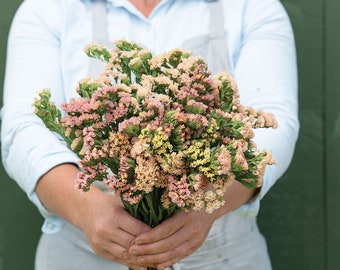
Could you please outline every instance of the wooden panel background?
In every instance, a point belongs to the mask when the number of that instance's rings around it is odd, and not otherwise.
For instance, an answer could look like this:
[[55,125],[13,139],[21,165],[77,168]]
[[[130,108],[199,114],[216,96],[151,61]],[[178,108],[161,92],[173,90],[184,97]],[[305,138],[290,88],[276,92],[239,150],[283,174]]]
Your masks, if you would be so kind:
[[[295,32],[298,56],[299,72],[299,89],[301,129],[294,159],[289,169],[264,199],[259,217],[260,227],[268,242],[274,270],[335,270],[340,269],[340,258],[338,254],[340,249],[340,210],[339,182],[340,170],[338,163],[340,159],[340,95],[339,86],[340,56],[339,52],[340,44],[340,18],[338,14],[340,7],[340,0],[282,0],[291,18]],[[32,269],[36,244],[38,240],[42,220],[35,208],[29,203],[26,197],[0,166],[0,270]],[[0,5],[0,85],[2,85],[6,54],[6,42],[9,26],[14,13],[21,0],[1,0]]]

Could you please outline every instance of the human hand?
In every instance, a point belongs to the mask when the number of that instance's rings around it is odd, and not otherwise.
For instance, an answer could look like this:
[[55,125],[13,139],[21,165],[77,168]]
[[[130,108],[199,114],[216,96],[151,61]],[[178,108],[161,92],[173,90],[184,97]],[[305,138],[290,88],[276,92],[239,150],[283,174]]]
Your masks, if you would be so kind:
[[135,269],[147,269],[136,262],[136,258],[132,256],[128,253],[128,249],[136,236],[151,229],[149,226],[134,218],[126,212],[119,196],[114,195],[104,192],[94,185],[89,192],[82,192],[74,187],[74,180],[80,171],[74,164],[64,163],[53,168],[40,178],[35,190],[43,205],[52,212],[78,227],[85,233],[88,242],[97,255],[128,266]]
[[161,268],[173,265],[181,259],[189,255],[202,245],[214,221],[221,216],[247,202],[258,191],[245,187],[236,181],[228,189],[225,195],[229,202],[209,215],[206,211],[178,212],[158,226],[152,229],[126,212],[120,198],[104,192],[93,186],[89,192],[79,193],[80,191],[74,188],[74,180],[79,172],[77,167],[72,164],[65,163],[55,167],[41,177],[36,187],[36,192],[43,205],[52,212],[67,220],[84,231],[90,245],[98,255],[123,264],[135,269],[145,269],[145,265]]
[[201,246],[206,238],[216,217],[203,211],[179,212],[175,213],[174,215],[156,227],[137,236],[130,247],[129,252],[132,256],[136,256],[139,264],[151,266],[159,269],[163,269],[171,266],[182,259],[188,256]]
[[120,198],[116,196],[97,191],[103,193],[98,195],[95,204],[88,204],[86,209],[87,213],[81,218],[81,222],[79,226],[84,232],[87,238],[88,243],[97,255],[127,266],[134,269],[147,269],[137,262],[136,257],[132,256],[128,253],[128,249],[137,235],[149,231],[150,227],[136,219],[126,212]]

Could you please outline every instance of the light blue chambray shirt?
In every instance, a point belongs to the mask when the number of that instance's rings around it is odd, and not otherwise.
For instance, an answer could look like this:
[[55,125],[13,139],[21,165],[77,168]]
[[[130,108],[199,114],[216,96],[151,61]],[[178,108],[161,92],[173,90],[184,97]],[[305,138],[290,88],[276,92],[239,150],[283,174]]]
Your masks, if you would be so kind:
[[[90,1],[72,0],[25,0],[19,9],[12,24],[8,44],[8,54],[4,90],[4,105],[2,111],[2,127],[1,134],[3,163],[8,173],[20,186],[37,207],[45,218],[43,232],[57,232],[65,222],[43,207],[34,191],[37,182],[41,176],[53,167],[61,163],[70,162],[77,163],[78,159],[71,151],[43,126],[40,120],[34,115],[32,107],[33,98],[37,97],[36,90],[50,88],[52,92],[52,99],[58,105],[75,95],[75,88],[79,80],[87,75],[89,59],[83,52],[83,48],[92,41],[91,7]],[[292,158],[299,128],[298,115],[297,74],[294,38],[288,16],[278,0],[223,0],[226,36],[235,77],[238,84],[242,103],[274,113],[279,123],[279,128],[275,130],[257,130],[255,140],[260,149],[271,150],[278,164],[267,168],[260,194],[250,202],[235,210],[232,214],[251,216],[256,216],[259,209],[259,201],[287,168]],[[198,0],[162,0],[147,19],[127,0],[108,0],[108,26],[109,40],[126,39],[135,41],[147,47],[156,54],[179,47],[187,40],[207,33],[209,29],[208,1]]]

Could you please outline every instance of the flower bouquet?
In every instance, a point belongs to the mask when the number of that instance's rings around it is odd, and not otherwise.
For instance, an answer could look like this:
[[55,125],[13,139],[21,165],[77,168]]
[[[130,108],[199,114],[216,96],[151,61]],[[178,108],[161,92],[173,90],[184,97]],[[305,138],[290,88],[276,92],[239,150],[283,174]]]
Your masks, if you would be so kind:
[[235,179],[250,188],[260,187],[266,165],[275,163],[269,151],[259,151],[252,139],[254,135],[254,128],[270,127],[275,128],[277,124],[272,114],[244,107],[239,103],[239,96],[236,83],[228,73],[220,73],[212,76],[203,58],[178,49],[154,56],[147,50],[137,44],[123,40],[118,40],[113,50],[91,43],[85,50],[88,56],[107,62],[105,69],[98,78],[86,78],[81,80],[77,89],[79,96],[62,105],[62,111],[51,101],[51,95],[48,89],[41,91],[38,98],[34,100],[35,113],[44,123],[48,129],[59,134],[73,152],[79,156],[81,169],[76,181],[78,188],[87,192],[95,181],[103,182],[108,190],[120,196],[127,212],[151,226],[156,226],[179,210],[204,210],[211,212],[224,204],[223,194]]

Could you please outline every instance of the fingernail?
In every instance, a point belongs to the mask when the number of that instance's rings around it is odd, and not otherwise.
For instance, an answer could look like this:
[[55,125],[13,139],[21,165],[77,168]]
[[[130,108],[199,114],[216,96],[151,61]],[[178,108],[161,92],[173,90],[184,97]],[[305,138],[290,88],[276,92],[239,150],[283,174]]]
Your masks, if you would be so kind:
[[142,239],[138,238],[135,238],[135,243],[136,245],[140,245],[144,243],[143,242]]
[[133,255],[137,255],[137,251],[135,249],[131,249],[130,248],[129,253]]
[[133,246],[134,244],[135,246],[135,239],[134,239],[132,240],[131,241],[129,247]]
[[126,260],[130,258],[130,253],[129,255],[128,251],[124,251],[122,255],[123,259]]
[[144,263],[145,262],[145,258],[143,257],[138,257],[138,261],[141,263]]

